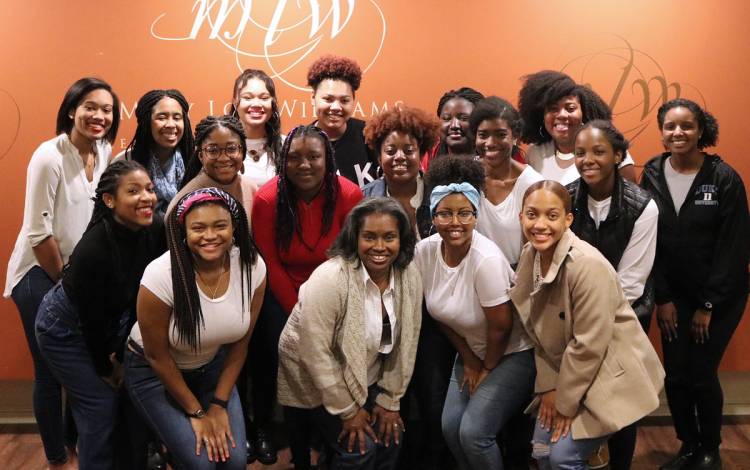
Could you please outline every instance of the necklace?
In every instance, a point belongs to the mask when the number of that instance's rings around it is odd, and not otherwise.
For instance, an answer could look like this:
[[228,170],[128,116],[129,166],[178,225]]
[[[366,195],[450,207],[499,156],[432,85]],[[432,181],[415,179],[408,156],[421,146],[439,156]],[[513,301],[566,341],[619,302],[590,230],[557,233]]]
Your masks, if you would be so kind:
[[250,156],[254,162],[258,162],[263,153],[265,153],[267,148],[267,144],[263,142],[263,144],[259,146],[255,146],[251,147],[249,145],[247,151]]
[[[216,283],[211,294],[209,298],[214,299],[216,298],[216,293],[223,277],[229,271],[224,268],[217,278]],[[209,289],[212,287],[208,284],[205,280],[198,269],[194,270],[198,275],[199,278],[204,285]],[[222,267],[224,266],[224,262],[222,262]],[[226,254],[225,257],[226,260]]]

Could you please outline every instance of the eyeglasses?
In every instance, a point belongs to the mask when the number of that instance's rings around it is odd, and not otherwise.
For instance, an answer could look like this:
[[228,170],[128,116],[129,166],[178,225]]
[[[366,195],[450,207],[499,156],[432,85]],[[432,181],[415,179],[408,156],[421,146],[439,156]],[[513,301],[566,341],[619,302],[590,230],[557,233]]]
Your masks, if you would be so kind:
[[240,155],[242,148],[240,145],[234,144],[230,144],[223,148],[213,145],[201,148],[201,152],[210,160],[217,160],[223,152],[229,158],[234,158]]
[[452,223],[455,216],[460,224],[469,224],[472,220],[477,215],[476,211],[468,210],[462,210],[455,212],[448,210],[443,210],[434,212],[434,218],[438,224],[445,225]]

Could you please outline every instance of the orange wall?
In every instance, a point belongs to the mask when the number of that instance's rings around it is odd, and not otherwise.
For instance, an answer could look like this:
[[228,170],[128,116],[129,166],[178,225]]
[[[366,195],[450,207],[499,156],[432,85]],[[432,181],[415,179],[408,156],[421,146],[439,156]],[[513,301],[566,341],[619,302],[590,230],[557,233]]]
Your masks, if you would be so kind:
[[[633,140],[632,152],[639,165],[660,150],[654,112],[664,97],[687,96],[705,104],[721,122],[721,139],[717,151],[749,181],[750,162],[740,151],[747,132],[744,112],[750,103],[747,85],[750,6],[744,0],[727,0],[719,3],[691,0],[680,2],[574,0],[555,2],[536,0],[464,0],[356,0],[352,9],[346,0],[321,0],[320,28],[313,28],[309,2],[273,0],[236,2],[216,0],[212,11],[193,29],[199,7],[211,2],[195,1],[104,2],[94,8],[89,1],[11,3],[4,0],[0,24],[0,181],[3,194],[0,205],[6,221],[0,229],[0,266],[5,267],[21,223],[27,162],[39,143],[53,137],[55,114],[68,85],[82,76],[96,75],[109,81],[123,101],[126,112],[115,147],[118,151],[132,136],[135,120],[131,110],[142,93],[152,88],[180,88],[193,104],[190,115],[195,124],[212,110],[215,114],[229,101],[232,83],[241,68],[252,67],[281,72],[276,79],[285,132],[293,125],[312,120],[309,91],[302,91],[307,65],[323,52],[353,56],[367,69],[358,98],[364,118],[400,101],[432,111],[444,90],[466,85],[516,101],[521,76],[544,68],[563,69],[590,85],[614,106],[616,124]],[[6,320],[0,332],[0,378],[30,378],[31,364],[17,312],[11,300],[0,300],[0,316]],[[726,370],[750,370],[750,321],[742,322],[722,363]],[[340,27],[336,28],[329,10],[339,5]],[[276,8],[280,8],[276,28],[271,27]],[[220,21],[222,2],[226,7],[225,21]],[[253,6],[243,16],[242,3]]]

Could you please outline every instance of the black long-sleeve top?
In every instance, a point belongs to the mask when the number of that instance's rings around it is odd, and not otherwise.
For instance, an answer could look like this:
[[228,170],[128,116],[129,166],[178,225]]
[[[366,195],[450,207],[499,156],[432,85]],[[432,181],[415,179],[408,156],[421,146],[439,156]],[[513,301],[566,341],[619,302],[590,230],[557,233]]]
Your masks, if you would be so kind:
[[166,251],[166,240],[162,218],[155,215],[151,226],[134,231],[120,224],[108,216],[87,231],[74,249],[62,279],[62,285],[67,295],[77,310],[79,317],[79,326],[84,337],[97,372],[101,376],[111,375],[112,367],[109,357],[114,351],[120,357],[127,332],[122,336],[123,326],[120,321],[124,312],[129,311],[131,316],[125,328],[129,329],[135,321],[135,304],[142,274],[149,263]]
[[640,185],[651,193],[659,208],[659,215],[656,260],[654,265],[656,301],[660,305],[678,298],[693,302],[696,310],[708,302],[716,306],[732,300],[748,288],[748,260],[750,256],[750,218],[745,187],[739,175],[717,155],[706,154],[703,165],[697,174],[678,215],[665,179],[664,167],[670,154],[665,153],[651,159],[645,166]]

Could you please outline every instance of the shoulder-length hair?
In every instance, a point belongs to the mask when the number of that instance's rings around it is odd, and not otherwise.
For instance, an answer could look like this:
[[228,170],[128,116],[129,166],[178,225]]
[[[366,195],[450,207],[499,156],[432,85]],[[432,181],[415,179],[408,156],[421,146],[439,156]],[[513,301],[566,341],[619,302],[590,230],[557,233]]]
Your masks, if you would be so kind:
[[328,257],[339,256],[350,261],[360,261],[358,255],[358,240],[360,231],[364,223],[365,217],[374,214],[386,214],[395,218],[398,226],[400,246],[399,254],[392,265],[400,270],[404,270],[413,259],[416,242],[416,237],[409,218],[399,202],[391,198],[383,197],[378,197],[363,200],[354,207],[345,220],[344,224],[337,237],[327,252]]
[[56,120],[56,135],[63,133],[70,134],[74,126],[73,120],[70,116],[84,99],[87,94],[98,89],[103,89],[110,93],[113,99],[112,120],[111,126],[104,138],[111,143],[113,143],[118,131],[120,120],[120,103],[119,98],[108,83],[100,79],[92,77],[88,77],[77,80],[67,91],[59,107]]

